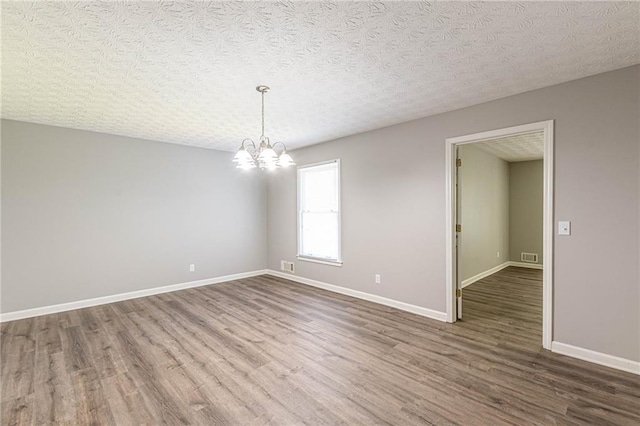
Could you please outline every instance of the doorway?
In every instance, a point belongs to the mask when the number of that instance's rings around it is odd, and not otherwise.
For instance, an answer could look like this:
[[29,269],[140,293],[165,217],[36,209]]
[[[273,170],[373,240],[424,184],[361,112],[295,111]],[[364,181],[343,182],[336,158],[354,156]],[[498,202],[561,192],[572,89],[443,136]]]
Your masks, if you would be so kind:
[[458,251],[465,236],[460,219],[460,193],[457,189],[459,167],[461,163],[458,153],[460,148],[466,145],[485,142],[498,138],[506,144],[522,140],[522,136],[538,132],[543,138],[543,188],[542,263],[544,267],[542,275],[542,346],[546,349],[551,349],[552,333],[552,284],[553,258],[552,253],[553,227],[553,120],[540,122],[446,139],[446,183],[447,257],[446,261],[447,313],[447,322],[454,322],[463,316],[463,273]]

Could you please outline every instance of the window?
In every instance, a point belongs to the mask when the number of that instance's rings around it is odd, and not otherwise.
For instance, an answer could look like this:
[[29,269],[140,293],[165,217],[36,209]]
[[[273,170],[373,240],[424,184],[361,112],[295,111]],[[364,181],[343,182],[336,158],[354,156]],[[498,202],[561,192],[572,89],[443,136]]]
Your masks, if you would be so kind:
[[341,265],[340,228],[340,163],[338,159],[327,162],[298,168],[298,259],[303,260],[315,261],[337,265]]

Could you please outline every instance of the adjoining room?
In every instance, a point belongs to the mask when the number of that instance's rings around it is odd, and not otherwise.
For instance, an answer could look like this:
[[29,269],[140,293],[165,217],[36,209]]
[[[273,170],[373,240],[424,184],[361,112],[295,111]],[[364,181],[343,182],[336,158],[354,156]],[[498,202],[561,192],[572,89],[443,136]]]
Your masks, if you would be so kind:
[[[543,251],[544,181],[544,132],[536,131],[479,141],[459,146],[456,164],[457,215],[460,226],[456,236],[460,299],[457,319],[499,339],[514,338],[521,343],[542,347],[543,311]],[[548,213],[552,213],[552,205],[546,205]]]

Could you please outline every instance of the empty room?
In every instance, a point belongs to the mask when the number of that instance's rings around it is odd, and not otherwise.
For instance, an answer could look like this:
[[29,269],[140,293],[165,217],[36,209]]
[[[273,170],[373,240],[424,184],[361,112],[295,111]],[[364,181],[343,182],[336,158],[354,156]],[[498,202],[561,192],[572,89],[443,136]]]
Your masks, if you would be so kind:
[[544,206],[551,214],[550,203],[544,203],[544,132],[534,131],[472,142],[459,146],[456,153],[456,222],[459,226],[455,235],[457,280],[456,285],[456,320],[465,320],[467,327],[505,339],[514,339],[523,345],[544,346],[542,338],[544,305],[543,300],[543,250]]
[[0,425],[321,425],[407,425],[640,424],[640,2],[328,2],[1,1],[0,242]]

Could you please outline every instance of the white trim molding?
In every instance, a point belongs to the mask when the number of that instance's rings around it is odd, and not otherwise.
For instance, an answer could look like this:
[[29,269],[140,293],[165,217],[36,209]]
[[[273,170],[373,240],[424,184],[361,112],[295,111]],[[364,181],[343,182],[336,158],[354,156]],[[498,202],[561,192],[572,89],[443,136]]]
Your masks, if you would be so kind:
[[299,283],[319,288],[333,292],[376,303],[383,305],[392,307],[436,320],[446,322],[446,313],[418,306],[371,294],[311,279],[284,273],[273,270],[267,270],[267,274]]
[[511,266],[525,268],[542,270],[544,269],[543,264],[539,264],[522,262],[513,261],[509,261],[507,266]]
[[542,346],[546,349],[551,349],[553,324],[553,235],[554,229],[553,220],[554,159],[554,120],[538,122],[445,139],[445,187],[446,255],[446,318],[448,322],[456,322],[456,305],[457,301],[455,295],[458,277],[456,277],[455,222],[455,184],[456,158],[455,151],[458,146],[494,138],[543,131],[544,144],[543,248],[543,315]]
[[322,264],[331,266],[340,267],[343,265],[343,261],[336,261],[322,260],[318,258],[316,258],[305,256],[298,255],[296,259],[307,262]]
[[482,272],[461,282],[463,288],[491,275],[500,271],[510,266],[510,262],[505,262],[492,268]]
[[496,273],[508,267],[518,267],[541,270],[543,269],[543,265],[523,262],[508,261],[503,263],[464,280],[461,283],[463,288],[468,286],[480,280]]
[[590,362],[623,371],[638,375],[640,375],[640,362],[618,357],[571,345],[555,341],[553,341],[551,347],[552,352]]
[[188,282],[147,289],[77,301],[5,313],[0,313],[0,322],[5,322],[51,314],[89,307],[154,295],[192,288],[210,285],[230,281],[267,274],[265,269],[241,273],[228,275]]

